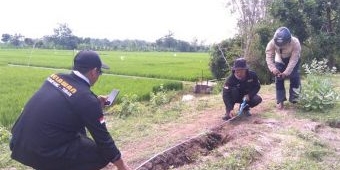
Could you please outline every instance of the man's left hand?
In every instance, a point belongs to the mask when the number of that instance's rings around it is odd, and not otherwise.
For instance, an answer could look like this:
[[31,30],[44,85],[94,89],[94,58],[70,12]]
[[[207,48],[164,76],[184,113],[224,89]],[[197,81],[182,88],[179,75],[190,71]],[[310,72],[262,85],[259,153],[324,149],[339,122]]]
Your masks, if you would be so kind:
[[103,109],[108,98],[108,96],[100,95],[97,97],[101,104],[101,106]]
[[289,75],[283,72],[284,73],[281,73],[277,76],[283,79],[289,76]]
[[251,100],[250,99],[250,98],[248,94],[244,96],[243,99],[245,99],[247,101]]

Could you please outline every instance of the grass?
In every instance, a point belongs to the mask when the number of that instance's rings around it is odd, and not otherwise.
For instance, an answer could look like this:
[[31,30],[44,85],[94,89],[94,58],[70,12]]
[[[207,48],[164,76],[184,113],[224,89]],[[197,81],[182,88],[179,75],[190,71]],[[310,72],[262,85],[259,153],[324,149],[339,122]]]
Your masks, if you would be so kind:
[[[132,140],[136,141],[143,140],[147,136],[151,138],[158,136],[167,135],[163,132],[158,129],[162,125],[170,122],[175,123],[185,123],[192,116],[196,116],[193,114],[202,109],[200,107],[196,108],[197,104],[191,105],[191,103],[186,103],[179,101],[174,101],[169,105],[159,106],[158,108],[154,108],[146,105],[142,105],[145,107],[138,108],[141,110],[141,114],[131,116],[127,118],[123,119],[118,118],[114,113],[108,116],[108,122],[115,122],[114,124],[110,124],[109,131],[119,143],[124,143],[128,142]],[[215,99],[207,100],[199,100],[198,103],[204,103],[207,107],[204,109],[214,107]]]
[[53,72],[50,70],[33,69],[23,68],[18,68],[2,67],[0,66],[1,87],[0,90],[1,95],[0,102],[0,124],[7,127],[13,123],[22,109],[25,103],[28,99],[39,87],[43,81],[48,75]]
[[[158,136],[164,136],[168,135],[160,130],[163,124],[171,122],[185,123],[188,118],[189,114],[193,115],[204,107],[210,108],[221,102],[221,95],[217,94],[206,98],[202,98],[198,100],[196,104],[179,102],[175,101],[168,105],[157,108],[148,108],[146,103],[142,110],[142,114],[133,116],[123,119],[119,118],[113,114],[108,116],[107,122],[115,122],[111,124],[108,124],[108,128],[119,147],[126,143],[143,143],[147,139],[154,139]],[[334,156],[334,152],[313,133],[306,131],[302,131],[289,127],[284,130],[276,133],[276,141],[281,141],[280,146],[285,149],[281,150],[282,157],[279,162],[272,162],[267,165],[265,169],[285,169],[289,170],[308,169],[335,169],[339,168],[339,164],[322,163],[329,158]],[[198,162],[194,168],[190,167],[189,169],[238,169],[248,169],[255,160],[260,159],[261,155],[256,146],[250,144],[241,148],[233,148],[223,151],[229,153],[227,154],[220,151],[211,151],[216,155],[220,155],[220,159],[202,160],[202,164]],[[140,155],[144,157],[151,157],[154,153],[164,150],[164,148],[156,145],[148,149]],[[5,167],[18,167],[23,166],[12,161],[5,155],[6,158],[1,161]],[[269,87],[264,86],[262,90],[274,91]],[[171,146],[170,138],[167,145]],[[9,152],[6,148],[3,153]],[[261,113],[262,116],[269,113]]]
[[[300,131],[296,129],[288,127],[287,129],[280,131],[275,135],[276,141],[280,141],[279,146],[275,147],[281,153],[277,155],[273,154],[271,159],[266,164],[259,162],[264,168],[256,167],[256,169],[266,169],[275,170],[279,169],[288,170],[301,170],[299,169],[308,170],[331,169],[339,169],[339,163],[332,164],[332,162],[326,159],[335,157],[334,151],[325,144],[323,144],[319,138],[315,134],[308,131]],[[251,164],[259,160],[266,161],[261,155],[267,151],[261,151],[260,146],[250,140],[248,144],[240,146],[225,146],[215,151],[211,155],[216,156],[213,158],[198,159],[194,166],[182,167],[183,170],[190,169],[199,170],[222,169],[254,169]]]
[[[247,168],[252,162],[256,160],[259,155],[259,153],[254,146],[249,145],[239,149],[224,151],[229,153],[225,154],[226,153],[219,153],[217,152],[213,154],[218,155],[222,158],[217,160],[216,159],[212,159],[204,162],[204,164],[202,164],[198,163],[198,165],[194,167],[189,167],[188,169],[201,170],[210,170],[214,169],[218,170],[227,169],[233,169],[231,170],[238,169],[247,169]],[[187,168],[184,167],[180,169],[186,170]]]
[[279,162],[272,163],[269,169],[292,169],[296,170],[301,169],[310,169],[314,170],[321,169],[331,169],[332,164],[324,163],[324,159],[334,154],[332,150],[326,143],[322,142],[323,140],[314,133],[310,131],[303,131],[292,128],[288,128],[280,132],[279,133],[285,136],[282,139],[282,144],[284,147],[282,150],[282,155],[283,159]]
[[[181,102],[179,97],[170,104],[155,108],[146,103],[142,102],[143,106],[139,107],[140,113],[123,119],[112,113],[107,116],[107,122],[114,122],[107,125],[109,130],[119,147],[127,143],[142,143],[149,139],[159,139],[158,136],[167,136],[167,132],[162,130],[166,124],[174,122],[184,124],[192,117],[197,116],[199,111],[215,107],[221,107],[221,94],[217,94],[207,97],[203,97],[195,103],[189,103]],[[337,156],[322,139],[312,133],[286,127],[285,131],[280,131],[276,132],[275,138],[280,141],[279,145],[285,149],[281,151],[282,157],[279,162],[271,162],[265,169],[339,169],[340,165],[335,160],[332,165],[330,158]],[[5,117],[6,123],[11,123],[20,111],[26,101],[38,88],[43,80],[50,74],[55,72],[55,70],[9,67],[7,65],[8,58],[0,57],[0,73],[2,87],[0,91],[2,95],[0,111],[0,116]],[[251,166],[252,162],[261,157],[256,146],[252,145],[247,145],[240,148],[234,148],[227,150],[228,154],[218,151],[211,151],[216,155],[220,155],[219,159],[214,159],[207,161],[201,159],[202,163],[191,169],[227,169],[247,169]],[[153,85],[148,86],[147,83],[154,81],[153,79],[130,78],[117,76],[103,75],[93,89],[97,94],[105,94],[111,91],[112,87],[121,89],[122,94],[127,94],[141,92],[148,93]],[[307,113],[300,111],[296,112],[296,118],[318,120],[323,122],[340,120],[338,112],[340,106],[336,104],[336,107],[324,113],[316,113],[311,112]],[[5,141],[0,144],[0,169],[14,167],[18,169],[26,169],[28,168],[10,159],[10,152],[8,147],[8,143]],[[266,112],[260,114],[262,118],[271,118],[284,120],[271,109],[275,106],[275,100],[260,105]],[[155,152],[164,150],[164,147],[158,146],[152,146],[139,155],[146,157],[151,157]],[[261,88],[260,94],[268,94],[275,95],[273,85],[266,85]],[[11,57],[11,61],[18,61],[22,60],[27,63],[27,58],[16,58],[15,52],[9,52],[6,57]],[[112,66],[116,61],[108,59],[111,53],[102,53],[104,60]],[[127,53],[117,53],[118,58],[122,57],[127,60],[130,58]],[[340,89],[340,79],[335,79],[337,89]],[[174,139],[166,139],[169,146],[173,145]],[[9,113],[16,116],[10,117],[6,117],[4,113]],[[30,50],[24,51],[23,49],[22,54],[29,55]],[[164,83],[162,80],[155,80],[155,84]],[[72,55],[72,51],[65,51],[66,54]],[[1,57],[6,52],[0,51]],[[50,54],[48,50],[44,55]],[[186,91],[192,89],[185,87]],[[139,82],[143,87],[138,87]],[[32,56],[31,62],[35,62]],[[57,61],[53,64],[61,63]],[[125,90],[126,86],[130,90]],[[63,58],[64,54],[59,56]],[[144,62],[140,59],[138,62]],[[153,59],[157,60],[157,56]]]
[[[209,57],[207,53],[183,53],[147,52],[143,53],[129,52],[109,52],[101,51],[98,53],[102,56],[102,60],[110,66],[111,70],[105,72],[119,74],[124,76],[105,74],[101,77],[92,89],[97,94],[108,94],[114,88],[121,90],[117,102],[119,103],[122,96],[136,94],[140,100],[148,100],[152,89],[161,85],[171,84],[181,84],[180,80],[197,80],[197,76],[210,77],[210,72],[207,65]],[[11,126],[23,107],[28,98],[36,91],[47,76],[55,72],[67,72],[72,66],[73,57],[77,51],[63,50],[29,49],[2,49],[0,52],[0,72],[2,88],[0,90],[2,96],[0,100],[0,125],[7,127]],[[8,67],[6,63],[17,64],[24,66],[35,66],[64,69],[59,71],[30,67]],[[137,76],[143,76],[148,78],[135,77]]]
[[[27,101],[41,85],[46,78],[51,74],[57,72],[64,72],[68,74],[69,70],[56,70],[36,68],[22,67],[16,67],[0,66],[0,70],[1,84],[2,88],[0,90],[1,95],[0,102],[0,125],[7,127],[11,126],[20,113],[24,106]],[[165,84],[176,81],[165,80],[155,79],[135,78],[118,76],[108,75],[102,75],[96,84],[92,89],[96,94],[107,94],[114,88],[121,90],[117,100],[118,104],[122,96],[136,94],[142,99],[148,99],[150,93],[155,86],[160,86],[161,84]]]
[[[340,116],[338,111],[340,108],[340,99],[335,106],[331,108],[326,108],[321,111],[311,111],[307,112],[302,110],[297,110],[297,117],[302,118],[307,118],[312,120],[315,121],[323,122],[329,125],[334,124],[336,124],[340,122]],[[331,81],[332,81],[334,87],[334,91],[338,92],[340,95],[340,80],[339,78],[340,74],[336,74],[331,77]]]
[[[105,72],[114,74],[146,77],[166,79],[189,81],[196,81],[202,78],[207,79],[213,79],[209,67],[209,53],[184,53],[162,52],[130,52],[108,51],[98,51],[99,54],[104,63],[110,66],[110,70],[105,70]],[[0,51],[0,63],[7,63],[23,65],[69,69],[73,66],[73,57],[77,51],[58,50],[32,49],[6,49]]]

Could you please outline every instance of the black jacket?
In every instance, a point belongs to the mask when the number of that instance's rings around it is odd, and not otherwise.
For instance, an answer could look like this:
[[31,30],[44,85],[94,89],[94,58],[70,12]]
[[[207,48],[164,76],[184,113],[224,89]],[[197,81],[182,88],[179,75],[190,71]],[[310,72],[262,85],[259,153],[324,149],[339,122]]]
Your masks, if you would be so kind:
[[243,102],[241,101],[243,96],[248,94],[250,98],[251,98],[259,92],[260,88],[260,83],[258,79],[258,77],[255,72],[248,70],[246,74],[246,78],[244,80],[240,80],[235,77],[234,73],[227,78],[224,84],[223,93],[223,97],[225,101],[227,101],[228,108],[232,108],[234,103]]
[[71,145],[72,141],[79,140],[84,134],[84,128],[88,129],[96,144],[103,158],[110,161],[115,160],[120,158],[120,152],[117,148],[107,129],[104,121],[103,112],[99,101],[96,95],[91,92],[89,84],[85,81],[73,73],[69,74],[53,74],[49,76],[40,89],[33,95],[24,108],[20,116],[12,128],[12,139],[11,144],[12,154],[12,158],[16,159],[20,162],[28,162],[31,155],[21,155],[24,153],[31,153],[46,158],[74,157],[77,152],[77,145]]

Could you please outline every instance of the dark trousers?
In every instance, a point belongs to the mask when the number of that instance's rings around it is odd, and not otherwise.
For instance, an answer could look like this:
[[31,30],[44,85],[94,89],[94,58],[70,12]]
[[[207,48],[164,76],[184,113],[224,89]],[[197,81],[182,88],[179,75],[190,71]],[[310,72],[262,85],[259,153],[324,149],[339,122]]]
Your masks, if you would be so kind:
[[[237,88],[232,88],[232,89],[227,91],[223,90],[223,101],[225,105],[226,111],[227,112],[229,112],[234,109],[234,105],[237,103],[242,103],[243,101],[244,94],[241,94]],[[243,109],[246,111],[256,106],[262,102],[262,98],[258,95],[257,94],[251,97],[250,97],[249,101],[245,102],[249,105]]]
[[69,150],[73,151],[65,151],[67,153],[61,157],[45,157],[31,151],[21,148],[17,148],[13,145],[11,146],[12,152],[12,158],[26,165],[38,170],[98,170],[106,166],[110,162],[105,160],[100,154],[95,143],[90,139],[86,137],[82,137],[72,142],[69,145]]
[[[299,98],[299,93],[301,88],[301,84],[299,66],[301,61],[299,60],[291,73],[288,78],[289,78],[290,82],[289,95],[289,101],[293,103],[297,102],[298,96]],[[286,92],[284,82],[285,79],[280,78],[276,77],[275,79],[276,89],[276,97],[277,103],[279,103],[287,100],[286,97]],[[281,72],[283,72],[287,67],[289,62],[289,58],[284,58],[286,59],[283,59],[284,64],[282,63],[275,63],[276,68]]]

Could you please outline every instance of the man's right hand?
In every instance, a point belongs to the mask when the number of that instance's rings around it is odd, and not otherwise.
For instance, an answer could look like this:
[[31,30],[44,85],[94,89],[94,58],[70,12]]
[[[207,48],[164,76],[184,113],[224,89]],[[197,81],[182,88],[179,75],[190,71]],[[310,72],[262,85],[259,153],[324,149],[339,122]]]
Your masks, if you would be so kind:
[[275,67],[272,71],[272,73],[276,76],[282,73],[277,69]]
[[124,161],[120,158],[121,159],[119,159],[112,163],[117,167],[118,170],[131,170],[129,166],[128,168],[128,164],[127,166]]
[[230,116],[228,117],[233,117],[234,116],[233,111],[234,110],[230,110],[232,111],[226,112],[226,115]]

